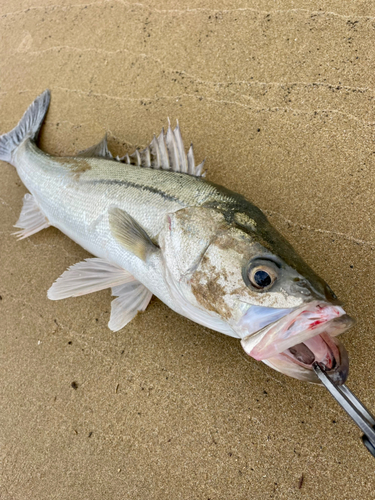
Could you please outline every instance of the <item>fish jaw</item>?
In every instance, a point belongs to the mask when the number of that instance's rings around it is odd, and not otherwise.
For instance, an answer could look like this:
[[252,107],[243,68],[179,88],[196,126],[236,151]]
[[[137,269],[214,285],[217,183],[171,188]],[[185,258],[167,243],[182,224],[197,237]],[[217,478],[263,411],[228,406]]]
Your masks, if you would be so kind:
[[[335,337],[346,331],[354,324],[354,320],[340,307],[316,301],[310,303],[284,314],[281,318],[258,331],[242,338],[241,344],[247,354],[279,371],[295,378],[317,383],[319,382],[312,367],[313,363],[318,362],[337,384],[344,384],[348,375],[349,365],[347,352],[342,344]],[[243,327],[251,314],[246,313],[240,322]]]

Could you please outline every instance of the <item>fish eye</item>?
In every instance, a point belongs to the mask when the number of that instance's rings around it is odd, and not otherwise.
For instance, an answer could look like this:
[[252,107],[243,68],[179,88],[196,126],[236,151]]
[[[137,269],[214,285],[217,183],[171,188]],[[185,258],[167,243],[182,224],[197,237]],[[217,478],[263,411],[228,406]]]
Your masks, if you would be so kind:
[[264,262],[260,263],[259,261],[252,264],[248,270],[247,276],[249,281],[252,286],[258,290],[264,290],[269,289],[273,285],[277,278],[277,273],[276,266],[271,262]]
[[271,278],[269,274],[265,271],[263,270],[258,270],[252,275],[253,280],[252,280],[254,285],[258,286],[260,288],[264,288],[270,285],[271,283]]

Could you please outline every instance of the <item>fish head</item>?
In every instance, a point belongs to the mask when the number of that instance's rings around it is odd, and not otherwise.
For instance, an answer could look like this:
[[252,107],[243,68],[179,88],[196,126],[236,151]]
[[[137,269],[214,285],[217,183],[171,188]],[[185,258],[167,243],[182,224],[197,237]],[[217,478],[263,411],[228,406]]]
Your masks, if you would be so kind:
[[348,358],[345,348],[337,339],[337,335],[347,330],[353,323],[328,285],[312,271],[281,234],[275,230],[261,211],[249,204],[246,210],[240,210],[196,207],[184,209],[167,216],[167,222],[159,240],[164,260],[167,280],[177,299],[190,307],[187,316],[198,322],[200,311],[220,320],[225,327],[216,329],[240,338],[242,346],[247,354],[283,373],[302,380],[319,383],[312,366],[317,361],[336,383],[344,383],[348,374]]

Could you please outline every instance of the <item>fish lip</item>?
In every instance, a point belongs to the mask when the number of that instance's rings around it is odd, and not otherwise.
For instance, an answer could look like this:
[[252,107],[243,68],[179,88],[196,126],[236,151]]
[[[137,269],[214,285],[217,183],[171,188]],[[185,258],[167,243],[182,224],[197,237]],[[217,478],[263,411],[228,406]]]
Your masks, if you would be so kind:
[[[295,343],[289,342],[294,339],[294,335],[290,337],[286,348],[282,350],[276,349],[272,355],[273,346],[269,351],[269,344],[264,344],[266,351],[260,346],[260,351],[255,350],[262,340],[254,343],[253,339],[264,330],[269,329],[271,338],[273,334],[271,328],[276,334],[276,341],[278,341],[277,334],[277,324],[280,323],[280,333],[288,332],[291,325],[295,323],[298,316],[293,309],[288,320],[286,316],[278,320],[252,335],[243,338],[241,342],[245,352],[256,359],[260,360],[277,370],[298,379],[320,384],[321,383],[313,370],[312,363],[324,361],[327,365],[320,365],[336,385],[344,384],[348,376],[349,370],[349,361],[346,349],[336,336],[347,331],[355,322],[341,307],[340,315],[332,318],[332,314],[323,314],[327,319],[316,326],[316,335],[303,335],[313,332],[315,327],[311,328],[311,322],[315,318],[308,315],[308,321],[298,324],[303,327],[300,331],[297,324],[295,333],[296,339]],[[308,364],[300,362],[289,350],[293,347],[304,344],[304,341],[311,346],[310,352],[311,356],[307,355]],[[305,312],[303,307],[298,309],[302,319]],[[331,303],[319,304],[323,306],[331,306]],[[318,342],[314,342],[315,337],[321,337]],[[309,311],[314,311],[312,304]],[[326,345],[322,344],[322,339]]]
[[292,310],[291,312],[275,322],[269,324],[260,330],[247,336],[242,338],[241,343],[246,353],[260,361],[273,357],[285,351],[294,346],[317,336],[322,333],[326,333],[333,337],[345,332],[354,324],[354,320],[349,316],[345,312],[341,307],[333,306],[329,303],[317,301],[314,301],[309,304]]

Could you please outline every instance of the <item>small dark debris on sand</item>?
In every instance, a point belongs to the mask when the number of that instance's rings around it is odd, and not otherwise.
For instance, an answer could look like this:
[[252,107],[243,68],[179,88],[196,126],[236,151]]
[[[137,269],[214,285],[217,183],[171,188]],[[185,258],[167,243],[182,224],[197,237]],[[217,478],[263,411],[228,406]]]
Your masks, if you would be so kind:
[[300,477],[298,485],[298,489],[301,489],[304,481],[304,474],[302,473],[301,477]]

